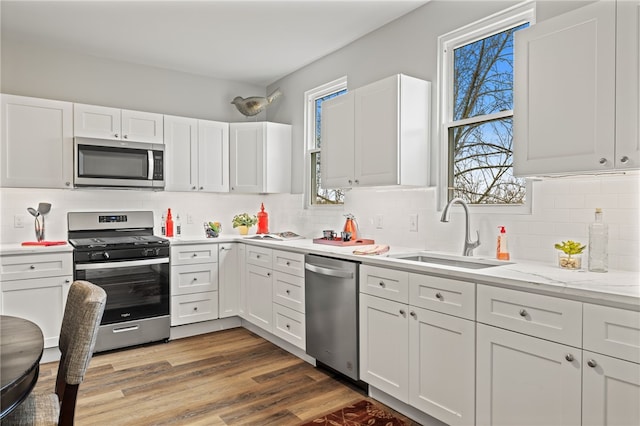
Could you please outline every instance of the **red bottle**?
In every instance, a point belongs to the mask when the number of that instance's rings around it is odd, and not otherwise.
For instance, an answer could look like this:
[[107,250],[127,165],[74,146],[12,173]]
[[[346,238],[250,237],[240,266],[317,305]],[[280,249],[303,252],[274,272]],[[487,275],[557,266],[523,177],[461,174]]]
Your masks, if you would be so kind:
[[264,205],[265,204],[261,203],[261,211],[257,213],[257,220],[258,218],[257,226],[258,228],[256,232],[258,234],[267,234],[269,233],[268,226],[268,214],[264,209]]
[[169,237],[173,237],[174,235],[174,223],[172,217],[171,210],[169,207],[166,222],[166,236]]

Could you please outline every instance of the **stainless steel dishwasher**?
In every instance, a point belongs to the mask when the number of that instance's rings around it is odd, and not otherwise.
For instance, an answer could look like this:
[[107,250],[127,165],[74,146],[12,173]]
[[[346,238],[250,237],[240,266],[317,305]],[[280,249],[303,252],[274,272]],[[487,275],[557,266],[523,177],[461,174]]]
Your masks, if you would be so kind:
[[354,380],[359,380],[358,306],[358,263],[312,255],[305,255],[305,304],[306,326],[306,352],[318,362],[335,370]]

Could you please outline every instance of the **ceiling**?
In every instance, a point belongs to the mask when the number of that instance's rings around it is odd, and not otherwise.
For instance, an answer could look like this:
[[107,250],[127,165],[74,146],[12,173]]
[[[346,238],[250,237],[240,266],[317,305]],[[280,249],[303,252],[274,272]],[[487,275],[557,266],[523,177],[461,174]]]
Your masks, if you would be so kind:
[[428,2],[424,0],[357,0],[353,1],[301,0],[275,1],[266,0],[152,1],[57,1],[1,0],[0,7],[2,37],[6,37],[60,47],[96,56],[217,78],[264,86],[344,46],[370,32]]

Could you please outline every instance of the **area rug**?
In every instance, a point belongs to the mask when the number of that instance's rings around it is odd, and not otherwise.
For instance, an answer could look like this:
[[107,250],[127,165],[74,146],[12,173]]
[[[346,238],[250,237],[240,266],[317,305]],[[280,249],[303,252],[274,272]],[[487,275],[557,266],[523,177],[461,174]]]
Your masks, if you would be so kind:
[[405,422],[399,419],[392,414],[386,411],[366,400],[362,400],[354,404],[346,406],[336,411],[301,425],[302,426],[395,426],[406,426]]

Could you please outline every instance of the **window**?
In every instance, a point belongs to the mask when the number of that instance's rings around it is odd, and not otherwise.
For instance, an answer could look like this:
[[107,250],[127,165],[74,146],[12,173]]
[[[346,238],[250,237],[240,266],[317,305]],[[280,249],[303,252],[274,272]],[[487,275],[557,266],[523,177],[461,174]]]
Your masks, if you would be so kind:
[[457,196],[472,205],[510,205],[523,206],[527,201],[527,180],[513,176],[512,133],[513,115],[513,41],[515,32],[528,26],[534,19],[534,6],[530,3],[512,8],[439,38],[441,120],[442,166],[441,182],[446,182],[446,192],[441,198],[449,201]]
[[322,105],[324,101],[346,93],[346,77],[334,81],[306,92],[305,95],[305,116],[306,154],[305,159],[307,166],[307,170],[308,182],[306,186],[305,193],[307,197],[306,205],[342,205],[344,201],[344,189],[324,188],[322,185],[322,180],[320,171],[321,159],[321,155],[320,151],[322,142],[321,131]]

